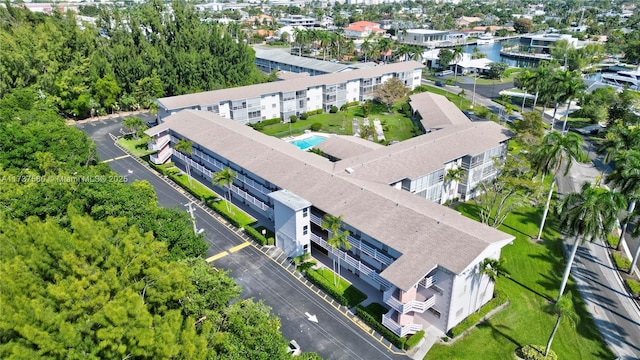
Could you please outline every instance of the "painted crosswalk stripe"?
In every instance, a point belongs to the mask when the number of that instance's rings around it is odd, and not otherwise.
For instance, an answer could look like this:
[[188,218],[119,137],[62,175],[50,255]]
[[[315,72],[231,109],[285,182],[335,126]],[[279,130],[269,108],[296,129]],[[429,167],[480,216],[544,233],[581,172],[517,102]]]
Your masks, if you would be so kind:
[[233,253],[234,252],[238,251],[250,245],[250,243],[248,242],[244,242],[246,243],[241,244],[230,249],[229,252]]
[[206,259],[206,262],[209,263],[221,258],[227,255],[229,255],[229,252],[225,251],[222,252],[217,254],[210,257]]
[[125,155],[109,159],[102,161],[103,163],[107,163],[113,161],[126,158],[131,156],[127,154],[128,155]]

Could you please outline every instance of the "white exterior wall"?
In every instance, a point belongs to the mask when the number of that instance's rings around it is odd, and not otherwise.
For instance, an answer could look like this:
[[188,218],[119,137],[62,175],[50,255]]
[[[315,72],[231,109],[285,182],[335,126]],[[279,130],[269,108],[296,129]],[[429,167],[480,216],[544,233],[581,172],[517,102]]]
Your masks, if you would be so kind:
[[447,330],[456,325],[489,301],[493,298],[494,284],[487,276],[482,276],[479,274],[480,264],[485,258],[499,259],[500,253],[500,247],[496,247],[495,244],[482,253],[476,260],[473,265],[471,265],[462,273],[454,277],[451,295],[451,300],[448,319]]
[[394,77],[393,74],[386,74],[382,75],[381,79],[381,83],[383,84],[388,80]]
[[[304,217],[302,210],[296,211],[274,200],[274,221],[276,237],[276,246],[281,249],[289,257],[293,257],[301,255],[304,251],[304,245],[306,245],[306,251],[310,253],[310,235],[311,231],[310,216]],[[303,234],[304,226],[307,226],[307,235]]]
[[219,115],[228,119],[231,119],[230,106],[230,102],[224,102],[219,105]]
[[359,101],[360,95],[359,91],[360,89],[360,80],[355,80],[347,82],[346,87],[347,95],[347,102]]
[[269,94],[261,96],[261,114],[264,119],[271,119],[280,117],[280,98],[279,94]]
[[307,98],[309,99],[307,102],[307,111],[311,111],[315,110],[322,109],[322,97],[323,93],[322,86],[317,86],[319,87],[315,87],[307,89]]
[[413,80],[410,89],[413,90],[418,86],[421,85],[422,71],[421,69],[416,69],[415,71],[414,69]]
[[[458,197],[458,188],[459,182],[453,181],[448,184],[444,180],[444,187],[442,192],[441,203],[442,204],[453,199]],[[462,160],[458,159],[457,160],[445,164],[444,172],[446,178],[448,171],[452,169],[461,168]]]

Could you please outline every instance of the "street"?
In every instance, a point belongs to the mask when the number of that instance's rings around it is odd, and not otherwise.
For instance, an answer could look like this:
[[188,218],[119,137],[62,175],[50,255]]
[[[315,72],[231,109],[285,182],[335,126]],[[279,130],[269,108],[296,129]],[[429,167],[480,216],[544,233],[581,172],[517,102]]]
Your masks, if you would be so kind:
[[[205,236],[210,246],[207,252],[207,257],[226,251],[229,254],[213,261],[215,266],[230,271],[230,275],[243,287],[242,298],[253,298],[264,301],[281,319],[282,324],[281,331],[286,338],[297,340],[303,351],[312,351],[327,359],[397,359],[406,358],[405,354],[394,354],[387,349],[384,344],[366,332],[353,320],[352,314],[343,312],[331,303],[329,297],[321,297],[301,279],[291,273],[283,259],[276,260],[264,254],[261,248],[252,244],[242,247],[246,242],[241,231],[219,221],[198,207],[195,212],[197,228],[205,230]],[[110,134],[117,134],[121,126],[121,119],[105,119],[76,125],[96,142],[100,160],[116,159],[108,162],[112,169],[119,174],[128,178],[130,183],[134,180],[146,180],[156,189],[159,205],[167,207],[175,207],[186,210],[185,206],[190,200],[185,196],[183,191],[172,187],[160,177],[115,146]],[[318,323],[310,321],[306,313],[317,316]]]

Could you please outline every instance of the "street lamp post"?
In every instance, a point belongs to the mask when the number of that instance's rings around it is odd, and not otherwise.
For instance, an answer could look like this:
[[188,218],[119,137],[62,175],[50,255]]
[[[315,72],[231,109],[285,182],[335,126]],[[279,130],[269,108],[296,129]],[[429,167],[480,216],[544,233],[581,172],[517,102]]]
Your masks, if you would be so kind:
[[472,102],[471,107],[472,109],[475,104],[476,86],[476,82],[478,74],[476,69],[476,72],[474,78],[473,92],[472,97]]
[[524,111],[525,103],[527,94],[527,90],[525,86],[523,89],[524,90],[524,94],[522,103],[521,112],[522,114]]

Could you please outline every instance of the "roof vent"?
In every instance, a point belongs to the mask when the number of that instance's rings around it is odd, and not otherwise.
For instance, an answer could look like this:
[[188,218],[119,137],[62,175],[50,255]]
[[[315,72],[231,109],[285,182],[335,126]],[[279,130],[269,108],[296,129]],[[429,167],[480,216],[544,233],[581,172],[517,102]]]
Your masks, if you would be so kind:
[[346,168],[345,170],[348,174],[352,174],[354,171],[354,169],[353,169],[349,167],[350,168]]

